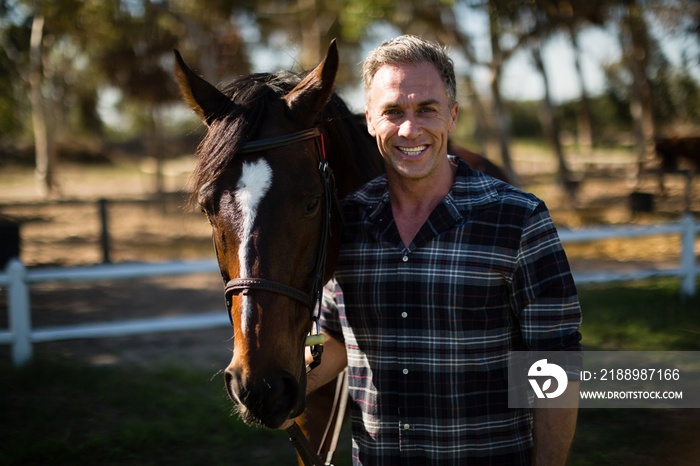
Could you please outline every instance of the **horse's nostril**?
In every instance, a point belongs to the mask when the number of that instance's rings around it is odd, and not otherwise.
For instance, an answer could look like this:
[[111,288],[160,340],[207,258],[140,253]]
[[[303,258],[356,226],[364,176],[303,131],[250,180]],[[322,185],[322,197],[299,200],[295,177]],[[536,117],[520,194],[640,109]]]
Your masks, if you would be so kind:
[[242,377],[235,370],[228,368],[224,373],[225,386],[231,400],[238,405],[244,420],[249,423],[260,424],[275,428],[289,417],[298,415],[304,404],[298,399],[300,391],[299,385],[295,378],[288,372],[280,370],[273,370],[260,378]]
[[224,376],[225,386],[227,391],[230,397],[232,398],[232,391],[231,384],[233,377],[231,373],[227,370],[224,372]]
[[241,399],[244,398],[243,394],[241,393],[242,387],[239,379],[229,367],[224,373],[225,388],[230,399],[236,403],[241,403]]
[[267,388],[270,390],[268,399],[270,411],[274,413],[285,412],[289,412],[295,407],[298,393],[298,384],[292,375],[286,372],[282,372],[271,383],[267,383]]

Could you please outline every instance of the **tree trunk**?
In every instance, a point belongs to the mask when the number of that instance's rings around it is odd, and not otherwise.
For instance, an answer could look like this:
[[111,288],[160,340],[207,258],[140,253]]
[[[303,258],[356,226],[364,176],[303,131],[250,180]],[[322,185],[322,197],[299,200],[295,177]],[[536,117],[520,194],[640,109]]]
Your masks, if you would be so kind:
[[508,177],[512,180],[514,184],[517,184],[517,177],[514,170],[511,158],[510,149],[510,124],[509,119],[504,107],[500,90],[500,81],[503,62],[503,54],[500,45],[500,31],[497,8],[496,5],[489,3],[489,10],[490,40],[492,52],[492,60],[490,68],[490,86],[492,97],[494,127],[498,134],[491,137],[498,138],[497,144],[500,149],[501,157],[501,161]]
[[578,41],[577,33],[574,25],[569,25],[569,32],[572,45],[574,52],[574,64],[580,87],[580,97],[579,104],[577,108],[577,142],[579,147],[586,158],[590,158],[592,154],[593,143],[593,136],[591,110],[589,95],[586,86],[583,72],[580,60],[581,52]]
[[56,155],[55,145],[50,130],[44,106],[44,101],[42,93],[43,76],[42,55],[42,46],[45,17],[36,14],[32,23],[30,43],[30,69],[29,78],[32,119],[35,147],[35,173],[39,192],[46,196],[53,194],[56,188],[54,174]]
[[636,182],[638,186],[641,182],[642,170],[647,162],[654,159],[655,153],[655,135],[656,131],[653,119],[651,94],[651,90],[647,76],[648,52],[649,54],[647,26],[641,9],[637,3],[633,1],[628,4],[622,24],[623,33],[621,34],[622,48],[625,60],[633,76],[632,92],[630,102],[630,108],[635,124],[635,135],[637,150],[637,159]]
[[470,106],[469,112],[475,114],[475,129],[474,136],[478,144],[480,153],[486,156],[488,153],[487,149],[488,145],[488,138],[489,128],[487,122],[487,113],[476,89],[472,76],[469,74],[462,76],[469,100]]
[[147,124],[147,151],[149,155],[155,162],[154,171],[154,192],[159,198],[165,191],[164,168],[164,154],[160,130],[159,108],[157,104],[153,104],[146,110]]
[[544,95],[542,109],[540,118],[546,135],[549,140],[556,157],[558,165],[558,175],[559,181],[569,201],[570,205],[575,205],[576,201],[576,183],[572,180],[571,173],[566,160],[562,144],[561,143],[559,125],[555,113],[549,89],[549,79],[542,59],[540,47],[535,45],[532,52],[536,67],[541,75],[544,86]]
[[321,44],[323,35],[319,28],[322,21],[322,12],[318,12],[318,7],[315,0],[298,0],[299,16],[301,20],[300,28],[301,38],[300,63],[303,70],[310,70],[314,68],[323,56],[324,49]]
[[[469,112],[474,115],[475,121],[475,127],[474,136],[477,142],[479,151],[483,156],[488,156],[489,131],[488,117],[487,112],[475,86],[472,70],[471,70],[458,77],[461,78],[469,100]],[[445,37],[442,41],[446,43],[452,42],[456,44],[473,71],[473,65],[478,61],[473,53],[469,38],[460,30],[457,19],[452,8],[450,7],[441,11],[442,28],[439,28],[438,34],[442,33]]]

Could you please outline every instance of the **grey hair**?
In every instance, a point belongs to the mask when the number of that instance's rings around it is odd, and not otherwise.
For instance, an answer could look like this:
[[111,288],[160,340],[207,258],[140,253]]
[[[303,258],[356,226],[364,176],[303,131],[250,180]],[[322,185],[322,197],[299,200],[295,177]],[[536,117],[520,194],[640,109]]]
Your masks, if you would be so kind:
[[427,62],[433,64],[439,73],[445,86],[448,98],[451,104],[456,103],[456,81],[453,61],[448,55],[446,48],[436,43],[431,42],[414,35],[403,35],[385,42],[369,53],[363,64],[362,75],[364,90],[367,99],[376,72],[384,65],[390,65],[394,66],[408,64],[417,64]]

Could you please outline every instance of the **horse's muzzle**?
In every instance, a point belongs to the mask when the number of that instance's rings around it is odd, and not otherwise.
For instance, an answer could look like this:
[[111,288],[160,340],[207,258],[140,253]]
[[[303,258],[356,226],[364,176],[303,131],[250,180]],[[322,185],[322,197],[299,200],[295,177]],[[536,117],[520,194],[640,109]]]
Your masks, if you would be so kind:
[[245,377],[230,365],[224,373],[226,389],[230,397],[236,404],[242,419],[248,424],[255,425],[261,425],[273,429],[280,427],[286,420],[300,415],[304,408],[304,397],[300,395],[303,391],[296,379],[288,372],[278,369],[269,370],[263,377]]

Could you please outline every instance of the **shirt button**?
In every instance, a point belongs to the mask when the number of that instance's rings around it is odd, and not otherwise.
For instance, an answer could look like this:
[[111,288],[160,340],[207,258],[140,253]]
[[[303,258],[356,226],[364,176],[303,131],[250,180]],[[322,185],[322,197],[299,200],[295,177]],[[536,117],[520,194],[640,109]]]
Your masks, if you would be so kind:
[[401,315],[402,318],[407,318],[408,314],[407,312],[402,312]]
[[407,262],[409,259],[407,255],[405,255],[402,257],[402,261],[404,262]]
[[410,424],[407,423],[403,425],[404,430],[409,430],[410,428]]
[[410,371],[406,368],[405,367],[402,371],[404,375],[407,375],[409,372]]

